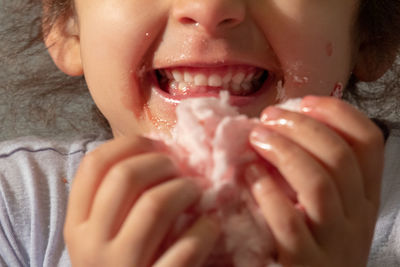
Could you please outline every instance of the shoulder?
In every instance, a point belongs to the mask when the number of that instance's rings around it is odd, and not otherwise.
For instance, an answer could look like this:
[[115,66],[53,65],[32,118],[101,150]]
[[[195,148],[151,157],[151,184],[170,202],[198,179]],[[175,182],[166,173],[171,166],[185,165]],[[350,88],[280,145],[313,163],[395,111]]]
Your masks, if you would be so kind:
[[64,222],[70,184],[81,160],[85,154],[105,141],[95,136],[84,136],[80,138],[68,141],[42,139],[35,137],[26,137],[0,143],[0,242],[2,246],[0,250],[0,257],[11,266],[63,266],[69,264],[60,264],[64,261],[68,262],[62,236],[62,230]]

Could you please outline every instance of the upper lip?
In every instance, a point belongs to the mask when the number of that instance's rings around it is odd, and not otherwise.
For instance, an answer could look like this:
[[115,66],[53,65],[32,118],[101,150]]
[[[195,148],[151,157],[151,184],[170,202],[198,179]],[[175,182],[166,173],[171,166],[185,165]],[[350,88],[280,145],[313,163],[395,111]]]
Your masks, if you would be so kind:
[[209,55],[197,56],[196,57],[197,53],[190,54],[189,51],[190,56],[184,55],[180,55],[178,56],[172,55],[162,58],[154,59],[152,65],[152,69],[180,68],[182,67],[195,68],[215,68],[227,66],[251,66],[270,71],[278,74],[280,69],[276,61],[268,56],[259,56],[247,55],[221,56],[217,56],[213,57]]
[[244,65],[251,66],[266,70],[275,73],[279,73],[281,68],[276,56],[266,41],[263,45],[257,44],[251,41],[243,42],[243,40],[231,39],[227,36],[219,38],[198,33],[192,34],[180,34],[174,38],[166,38],[161,45],[158,46],[155,51],[151,51],[151,68],[157,69],[185,67],[196,68],[214,68],[224,66]]

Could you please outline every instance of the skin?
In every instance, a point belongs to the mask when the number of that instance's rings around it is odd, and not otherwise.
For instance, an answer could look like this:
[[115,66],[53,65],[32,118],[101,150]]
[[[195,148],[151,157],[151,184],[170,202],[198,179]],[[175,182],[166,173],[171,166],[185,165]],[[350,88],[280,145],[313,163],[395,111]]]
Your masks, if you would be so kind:
[[[174,109],[175,104],[162,97],[152,87],[151,81],[141,78],[155,69],[182,66],[206,66],[211,68],[217,65],[230,65],[241,64],[260,67],[269,71],[274,77],[271,82],[271,88],[264,94],[241,108],[242,112],[252,116],[258,116],[265,107],[276,102],[278,81],[282,81],[287,98],[302,96],[308,94],[329,95],[338,82],[345,85],[354,67],[356,43],[353,31],[353,27],[357,4],[357,0],[323,1],[286,0],[266,1],[245,0],[191,1],[149,1],[145,0],[125,1],[106,0],[101,2],[76,0],[77,19],[69,22],[67,30],[68,34],[73,37],[68,45],[77,51],[68,56],[56,46],[49,50],[53,54],[62,54],[54,57],[68,58],[57,62],[61,69],[73,75],[84,74],[94,100],[111,125],[115,136],[156,131],[168,132],[175,121]],[[54,42],[51,38],[47,42],[49,46]],[[58,35],[53,40],[59,40]]]
[[[147,75],[155,69],[183,66],[212,68],[237,64],[261,67],[271,73],[270,85],[261,96],[251,99],[239,107],[241,112],[251,116],[261,116],[263,124],[253,130],[249,140],[255,150],[278,169],[297,194],[298,203],[292,203],[261,165],[250,166],[246,173],[252,191],[277,242],[278,261],[286,266],[365,266],[377,213],[383,154],[383,141],[380,131],[362,114],[342,101],[328,97],[338,83],[345,85],[352,71],[362,80],[376,74],[363,72],[362,63],[369,57],[359,51],[353,28],[358,1],[352,0],[273,0],[269,1],[249,0],[167,0],[163,1],[135,0],[131,1],[113,0],[92,1],[76,0],[76,17],[71,17],[64,26],[54,28],[46,40],[49,51],[58,67],[69,75],[85,75],[91,93],[96,103],[111,125],[115,138],[85,157],[75,177],[71,192],[64,235],[74,266],[147,266],[153,263],[157,266],[201,266],[219,235],[218,221],[208,216],[202,217],[171,247],[160,254],[158,248],[175,218],[198,201],[202,190],[194,182],[180,176],[179,170],[167,156],[159,152],[157,144],[140,136],[153,132],[168,133],[175,122],[174,110],[176,101],[160,93]],[[314,95],[303,99],[301,113],[283,111],[269,106],[279,101],[277,87],[279,81],[283,82],[286,98]],[[384,65],[375,70],[380,74]]]

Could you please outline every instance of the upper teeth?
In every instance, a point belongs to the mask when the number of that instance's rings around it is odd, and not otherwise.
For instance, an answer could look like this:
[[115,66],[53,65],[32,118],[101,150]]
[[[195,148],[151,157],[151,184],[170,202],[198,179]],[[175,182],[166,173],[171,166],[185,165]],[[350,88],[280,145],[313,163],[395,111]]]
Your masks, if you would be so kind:
[[251,84],[262,76],[263,71],[256,68],[248,68],[246,69],[230,69],[226,71],[217,71],[213,72],[209,71],[200,71],[177,69],[166,69],[159,72],[169,80],[170,85],[181,90],[186,90],[192,86],[199,86],[220,87],[226,89],[230,89],[235,92],[238,93],[251,91],[254,86]]

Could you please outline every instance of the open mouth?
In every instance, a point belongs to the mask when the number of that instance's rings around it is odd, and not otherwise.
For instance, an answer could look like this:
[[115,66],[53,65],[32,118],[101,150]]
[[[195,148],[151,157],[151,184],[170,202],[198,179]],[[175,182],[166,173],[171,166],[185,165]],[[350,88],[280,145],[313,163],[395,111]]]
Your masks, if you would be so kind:
[[233,96],[249,96],[254,94],[260,90],[265,82],[268,80],[269,72],[260,68],[249,66],[226,66],[207,68],[179,67],[159,69],[155,70],[155,73],[160,89],[172,96],[180,97],[191,96],[189,97],[203,96],[218,95],[221,90],[227,90]]

